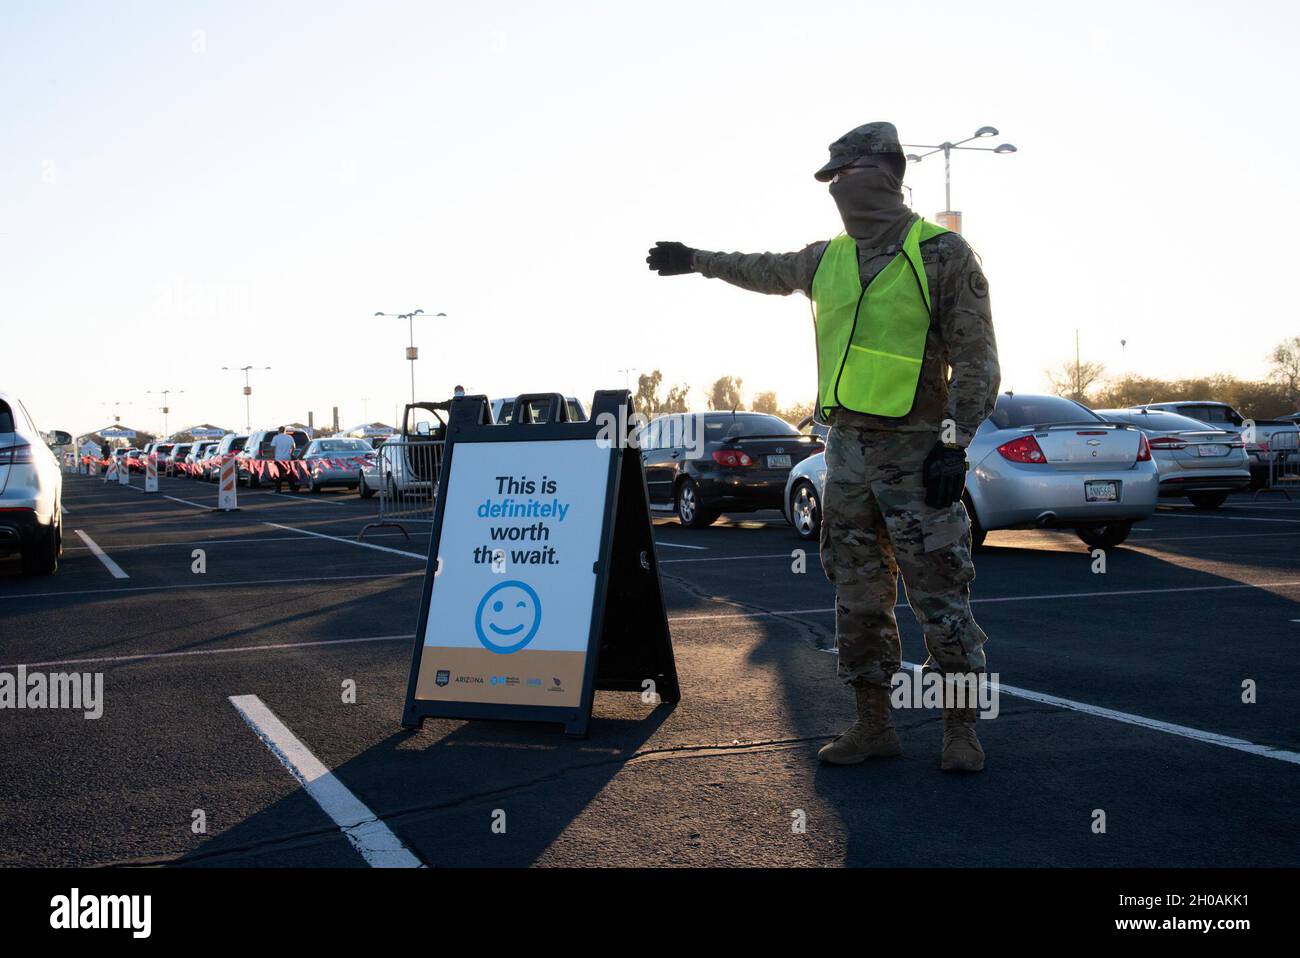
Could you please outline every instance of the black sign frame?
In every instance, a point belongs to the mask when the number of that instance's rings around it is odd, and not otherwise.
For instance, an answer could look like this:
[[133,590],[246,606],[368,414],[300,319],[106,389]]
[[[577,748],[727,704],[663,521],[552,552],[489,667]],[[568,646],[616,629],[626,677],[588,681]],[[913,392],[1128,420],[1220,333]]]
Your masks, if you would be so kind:
[[[639,448],[631,442],[635,429],[631,396],[627,390],[604,390],[596,392],[588,420],[570,421],[566,398],[557,392],[517,396],[511,423],[493,423],[488,398],[482,395],[459,397],[451,401],[434,517],[402,721],[406,728],[419,728],[425,718],[491,719],[562,723],[567,735],[587,736],[596,689],[643,692],[649,679],[662,702],[679,702],[680,690],[660,580],[643,465]],[[562,441],[576,439],[609,440],[609,459],[594,592],[582,688],[577,706],[546,706],[416,699],[415,695],[437,571],[446,497],[457,445],[465,443]],[[534,407],[546,404],[546,420],[534,422]]]

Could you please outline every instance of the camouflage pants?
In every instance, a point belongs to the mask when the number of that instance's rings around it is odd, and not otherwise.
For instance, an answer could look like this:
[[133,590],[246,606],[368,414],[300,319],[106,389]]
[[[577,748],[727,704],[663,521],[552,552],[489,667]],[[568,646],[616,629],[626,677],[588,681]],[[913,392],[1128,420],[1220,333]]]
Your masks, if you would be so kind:
[[985,670],[984,633],[972,618],[968,586],[974,577],[968,515],[961,501],[948,508],[934,509],[925,505],[920,467],[937,438],[932,433],[868,430],[837,416],[826,445],[827,472],[822,504],[821,557],[826,576],[836,588],[836,635],[839,654],[838,675],[847,682],[858,680],[885,686],[900,667],[901,651],[895,612],[898,574],[902,572],[909,603],[921,626],[929,657],[924,667],[947,674]]

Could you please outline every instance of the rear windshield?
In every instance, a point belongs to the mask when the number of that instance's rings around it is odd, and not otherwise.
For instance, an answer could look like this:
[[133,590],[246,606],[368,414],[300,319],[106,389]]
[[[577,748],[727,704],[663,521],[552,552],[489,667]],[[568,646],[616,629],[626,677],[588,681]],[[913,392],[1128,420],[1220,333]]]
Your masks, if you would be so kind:
[[1174,413],[1153,411],[1145,413],[1131,410],[1103,410],[1098,414],[1109,421],[1128,423],[1144,429],[1159,431],[1203,431],[1220,428],[1192,418]]
[[234,452],[243,450],[248,437],[244,436],[245,437],[235,437],[232,441],[228,451]]
[[0,401],[0,433],[10,433],[15,431],[14,419],[10,408],[7,403]]
[[798,429],[778,417],[764,414],[740,414],[734,415],[728,414],[705,415],[704,428],[706,442],[718,442],[729,439],[763,436],[799,436]]
[[161,454],[170,452],[173,448],[173,444],[161,444],[153,448],[153,452]]
[[1071,400],[1060,397],[1046,396],[1010,396],[1003,394],[997,398],[994,411],[989,418],[993,425],[1000,429],[1085,421],[1101,421],[1100,417],[1085,407]]
[[349,439],[340,439],[336,440],[320,440],[316,446],[317,451],[327,453],[340,452],[371,451],[369,444],[361,440]]

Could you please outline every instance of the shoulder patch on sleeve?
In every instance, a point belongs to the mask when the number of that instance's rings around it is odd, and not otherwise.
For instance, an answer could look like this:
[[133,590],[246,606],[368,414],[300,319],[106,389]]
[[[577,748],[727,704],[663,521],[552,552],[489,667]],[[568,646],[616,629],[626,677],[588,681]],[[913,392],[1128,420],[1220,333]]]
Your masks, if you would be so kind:
[[981,271],[972,271],[969,275],[969,286],[973,295],[979,298],[985,298],[988,294],[988,283]]

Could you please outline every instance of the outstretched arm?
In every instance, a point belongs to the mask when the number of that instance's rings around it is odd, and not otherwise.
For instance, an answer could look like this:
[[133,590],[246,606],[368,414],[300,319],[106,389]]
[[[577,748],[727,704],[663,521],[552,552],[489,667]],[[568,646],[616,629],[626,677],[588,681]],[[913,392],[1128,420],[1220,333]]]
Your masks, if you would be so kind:
[[747,290],[768,294],[787,295],[796,291],[810,293],[814,273],[827,244],[823,242],[814,243],[797,252],[748,254],[735,252],[727,253],[692,249],[681,244],[660,242],[651,252],[647,260],[651,269],[657,269],[663,276],[694,271],[710,278],[717,278]]

